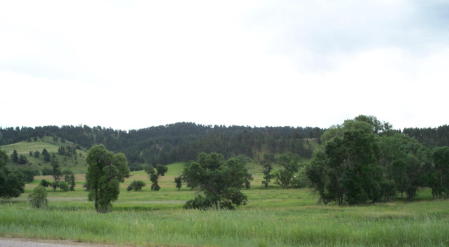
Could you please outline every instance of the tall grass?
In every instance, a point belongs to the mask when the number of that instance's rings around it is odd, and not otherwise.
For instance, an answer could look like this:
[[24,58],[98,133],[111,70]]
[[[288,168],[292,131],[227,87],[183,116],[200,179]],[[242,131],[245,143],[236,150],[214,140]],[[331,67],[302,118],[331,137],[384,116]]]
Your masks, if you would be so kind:
[[[292,203],[300,199],[283,199],[276,205],[259,200],[260,207],[254,204],[234,211],[200,211],[179,209],[180,205],[160,204],[148,204],[137,209],[132,207],[132,201],[119,203],[110,214],[96,214],[89,202],[56,202],[46,210],[30,209],[24,201],[12,204],[5,203],[0,206],[0,236],[22,236],[35,238],[68,239],[79,241],[108,243],[131,244],[142,246],[153,246],[162,244],[196,246],[449,246],[449,203],[445,201],[422,201],[410,203],[401,202],[353,207],[323,206],[310,202],[298,207]],[[306,191],[288,190],[291,196],[298,194],[309,195]],[[265,191],[256,191],[255,198]],[[275,193],[269,189],[268,194]]]
[[[176,164],[172,172],[161,178],[162,191],[152,192],[147,188],[142,192],[129,192],[125,190],[128,182],[139,177],[147,181],[147,175],[143,172],[136,172],[123,184],[119,200],[113,203],[113,212],[108,214],[97,214],[93,208],[92,202],[87,202],[87,194],[79,183],[76,192],[48,192],[49,206],[46,210],[31,209],[26,202],[27,193],[14,200],[0,203],[0,236],[14,236],[50,239],[66,239],[86,242],[128,244],[142,246],[274,246],[449,246],[449,201],[439,200],[431,200],[430,190],[420,190],[416,202],[399,201],[378,204],[348,207],[317,204],[317,196],[307,189],[289,189],[285,190],[274,187],[262,189],[260,184],[253,184],[252,189],[242,191],[248,195],[249,204],[234,211],[207,211],[183,210],[182,206],[185,201],[191,199],[196,192],[188,189],[176,190],[172,179],[182,171],[182,164]],[[27,185],[27,192],[37,185]]]

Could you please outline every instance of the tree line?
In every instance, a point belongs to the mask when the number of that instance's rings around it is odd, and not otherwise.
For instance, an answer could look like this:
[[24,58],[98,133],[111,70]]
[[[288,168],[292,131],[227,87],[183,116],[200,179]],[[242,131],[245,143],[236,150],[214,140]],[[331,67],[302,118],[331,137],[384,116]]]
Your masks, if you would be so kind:
[[[77,126],[47,126],[31,128],[27,127],[7,128],[0,129],[0,145],[9,144],[21,141],[29,141],[46,136],[52,136],[76,143],[79,147],[88,148],[96,144],[101,144],[112,151],[125,153],[130,163],[130,170],[143,169],[135,164],[166,164],[174,162],[194,160],[202,152],[219,152],[227,158],[238,155],[245,155],[254,159],[260,159],[264,153],[276,153],[291,152],[307,158],[311,157],[315,145],[324,130],[319,128],[305,127],[256,127],[234,126],[208,126],[191,123],[177,123],[163,126],[158,126],[136,130],[125,131],[99,127]],[[61,154],[72,153],[74,149],[65,147],[57,151]]]

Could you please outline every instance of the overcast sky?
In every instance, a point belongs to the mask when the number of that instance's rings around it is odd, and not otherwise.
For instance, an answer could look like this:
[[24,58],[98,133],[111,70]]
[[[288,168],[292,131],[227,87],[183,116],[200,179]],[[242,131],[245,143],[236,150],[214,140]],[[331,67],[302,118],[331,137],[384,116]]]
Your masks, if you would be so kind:
[[83,124],[126,129],[132,129],[184,121],[209,124],[264,126],[309,126],[328,127],[360,114],[374,115],[398,128],[449,125],[449,0],[361,0],[229,1],[193,0],[163,1],[1,1],[0,6],[0,126],[78,125]]

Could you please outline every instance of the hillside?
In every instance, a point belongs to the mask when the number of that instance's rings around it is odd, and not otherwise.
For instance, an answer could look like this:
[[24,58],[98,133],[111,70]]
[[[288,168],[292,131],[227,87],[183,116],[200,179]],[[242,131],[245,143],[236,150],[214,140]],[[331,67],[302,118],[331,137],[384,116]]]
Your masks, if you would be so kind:
[[124,131],[107,128],[82,126],[49,126],[30,128],[29,127],[0,129],[0,144],[9,144],[24,141],[29,141],[46,136],[68,140],[86,149],[95,144],[103,144],[110,150],[117,152],[124,152],[131,164],[145,163],[150,164],[166,164],[194,160],[200,152],[220,152],[226,157],[238,155],[244,155],[257,160],[261,160],[264,154],[273,154],[291,152],[306,158],[310,158],[323,130],[319,128],[307,127],[259,127],[237,126],[208,126],[191,123],[178,123],[168,125],[158,126],[136,130]]
[[[62,169],[69,169],[77,173],[83,173],[86,169],[86,161],[85,163],[86,152],[84,149],[76,148],[78,146],[71,142],[46,136],[48,137],[36,138],[31,141],[23,141],[11,144],[0,146],[0,149],[6,152],[10,158],[9,163],[10,166],[22,167],[23,168],[28,167],[43,173],[45,168],[50,169],[50,161],[45,159],[43,153],[44,149],[48,151],[51,160],[56,160],[60,165]],[[11,159],[11,156],[15,150],[20,158],[22,155],[26,160],[26,164],[23,164],[15,162]],[[62,151],[61,147],[68,149],[69,146],[74,150],[70,152]]]

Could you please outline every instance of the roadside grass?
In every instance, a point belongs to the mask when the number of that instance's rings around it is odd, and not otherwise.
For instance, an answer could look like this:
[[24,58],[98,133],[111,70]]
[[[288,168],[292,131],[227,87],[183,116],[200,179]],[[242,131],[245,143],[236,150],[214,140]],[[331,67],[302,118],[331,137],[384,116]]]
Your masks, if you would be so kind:
[[[182,209],[184,202],[194,197],[196,192],[186,188],[179,191],[175,188],[173,180],[175,176],[179,175],[183,165],[179,163],[170,166],[167,175],[161,178],[161,191],[153,192],[148,189],[150,183],[145,172],[135,172],[122,184],[119,199],[113,203],[113,212],[106,214],[96,214],[92,202],[87,201],[87,193],[81,188],[85,178],[80,176],[75,192],[58,192],[48,191],[49,207],[43,210],[31,209],[26,200],[28,193],[37,184],[27,185],[27,191],[18,198],[7,201],[0,201],[0,236],[9,237],[22,237],[48,239],[66,239],[85,242],[143,246],[306,246],[449,246],[449,200],[431,200],[432,196],[429,189],[421,189],[415,202],[399,200],[393,202],[354,206],[323,205],[318,203],[318,196],[308,189],[282,189],[276,186],[265,189],[258,184],[254,184],[251,189],[242,191],[248,196],[248,204],[234,211],[222,210],[199,211]],[[144,180],[147,184],[143,192],[126,192],[126,185],[134,179]]]

